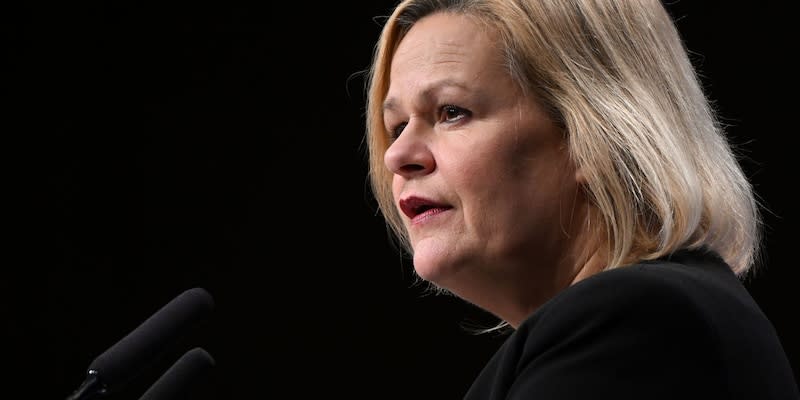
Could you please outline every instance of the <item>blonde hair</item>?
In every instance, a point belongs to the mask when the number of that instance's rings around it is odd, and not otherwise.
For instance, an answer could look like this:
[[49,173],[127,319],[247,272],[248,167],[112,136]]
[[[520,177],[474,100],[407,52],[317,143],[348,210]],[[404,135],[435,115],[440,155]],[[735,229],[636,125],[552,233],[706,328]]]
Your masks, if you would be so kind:
[[740,277],[757,262],[761,240],[759,207],[750,184],[704,91],[678,32],[668,12],[659,0],[409,0],[401,1],[386,21],[376,47],[367,82],[367,107],[366,124],[370,186],[387,223],[404,248],[411,251],[399,213],[393,203],[391,188],[392,175],[382,159],[390,143],[383,121],[382,107],[389,85],[389,73],[394,51],[413,24],[427,15],[441,11],[469,15],[497,33],[510,75],[527,95],[536,97],[550,112],[553,119],[564,127],[571,157],[585,178],[585,189],[594,207],[587,225],[605,240],[609,257],[607,269],[618,267],[638,260],[655,259],[681,249],[703,247],[718,253]]

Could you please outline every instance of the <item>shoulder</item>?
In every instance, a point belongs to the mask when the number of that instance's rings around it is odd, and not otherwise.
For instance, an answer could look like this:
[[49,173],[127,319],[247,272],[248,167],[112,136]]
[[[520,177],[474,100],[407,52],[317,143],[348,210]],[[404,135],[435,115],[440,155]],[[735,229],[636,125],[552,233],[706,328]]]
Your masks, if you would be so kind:
[[[598,273],[569,287],[546,303],[521,324],[505,343],[503,352],[521,365],[547,358],[579,353],[579,358],[586,360],[598,358],[623,360],[628,357],[637,363],[643,363],[650,357],[657,357],[661,363],[681,364],[689,353],[693,358],[707,353],[720,333],[729,331],[730,318],[717,316],[724,311],[730,315],[733,308],[740,308],[732,314],[761,313],[733,272],[719,259],[704,253],[692,253],[684,255],[644,262]],[[713,359],[706,359],[707,367],[714,371]]]
[[630,335],[639,337],[700,340],[715,323],[715,315],[723,309],[738,308],[760,313],[744,287],[726,264],[712,254],[691,253],[657,260],[647,261],[602,272],[572,285],[546,303],[522,324],[516,332],[516,336],[526,336],[534,330],[539,341],[550,333],[564,340],[563,332],[592,332],[595,341],[601,340],[607,332],[614,332],[607,339],[618,340],[627,336],[620,334],[630,330]]
[[548,302],[523,325],[534,324],[543,320],[560,319],[573,314],[582,318],[587,314],[599,318],[612,318],[618,314],[644,317],[656,311],[660,318],[653,323],[669,323],[670,316],[687,321],[693,315],[698,317],[697,323],[706,323],[709,316],[732,307],[758,314],[762,313],[738,278],[717,254],[700,251],[683,251],[668,257],[639,263],[602,272],[577,283],[566,289]]
[[647,393],[652,398],[691,398],[726,397],[725,392],[736,391],[745,393],[765,387],[770,378],[753,383],[749,376],[755,366],[773,365],[775,376],[784,376],[788,368],[772,327],[739,280],[726,264],[712,254],[692,252],[603,272],[572,285],[545,304],[525,321],[506,341],[489,363],[471,390],[474,395],[490,390],[501,398],[535,394],[541,396],[570,394],[576,397],[613,394],[619,398],[638,397]]

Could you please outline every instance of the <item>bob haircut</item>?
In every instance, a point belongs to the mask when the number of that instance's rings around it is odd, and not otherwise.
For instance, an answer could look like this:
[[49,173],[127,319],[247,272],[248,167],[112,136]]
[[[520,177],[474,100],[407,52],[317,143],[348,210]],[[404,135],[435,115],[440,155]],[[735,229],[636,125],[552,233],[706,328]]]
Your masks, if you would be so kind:
[[563,129],[571,157],[586,179],[583,187],[592,205],[587,225],[606,247],[609,270],[639,260],[660,258],[682,248],[703,247],[718,253],[740,277],[754,266],[760,253],[761,225],[758,202],[695,71],[672,19],[660,0],[407,0],[399,2],[383,27],[367,77],[366,137],[368,148],[370,186],[388,226],[405,250],[413,251],[391,193],[392,172],[384,165],[384,155],[391,142],[383,121],[383,102],[390,84],[390,68],[397,45],[416,22],[430,14],[442,12],[469,16],[496,33],[508,72],[526,96],[535,98]]

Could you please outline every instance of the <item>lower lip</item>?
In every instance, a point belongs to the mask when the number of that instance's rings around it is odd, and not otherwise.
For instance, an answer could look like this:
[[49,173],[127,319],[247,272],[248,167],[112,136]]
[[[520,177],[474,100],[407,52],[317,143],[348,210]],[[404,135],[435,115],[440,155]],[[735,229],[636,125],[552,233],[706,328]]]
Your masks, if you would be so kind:
[[411,225],[416,225],[425,222],[431,218],[450,209],[448,208],[433,208],[415,216],[411,221]]

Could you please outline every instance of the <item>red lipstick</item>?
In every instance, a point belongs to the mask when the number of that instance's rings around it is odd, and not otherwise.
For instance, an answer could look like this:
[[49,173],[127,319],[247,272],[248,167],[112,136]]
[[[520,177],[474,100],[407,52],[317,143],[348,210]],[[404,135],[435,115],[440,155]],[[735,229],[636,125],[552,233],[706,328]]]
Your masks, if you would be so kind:
[[410,196],[399,201],[399,206],[403,213],[411,220],[417,219],[439,213],[440,212],[453,208],[449,205],[425,198],[414,196]]

